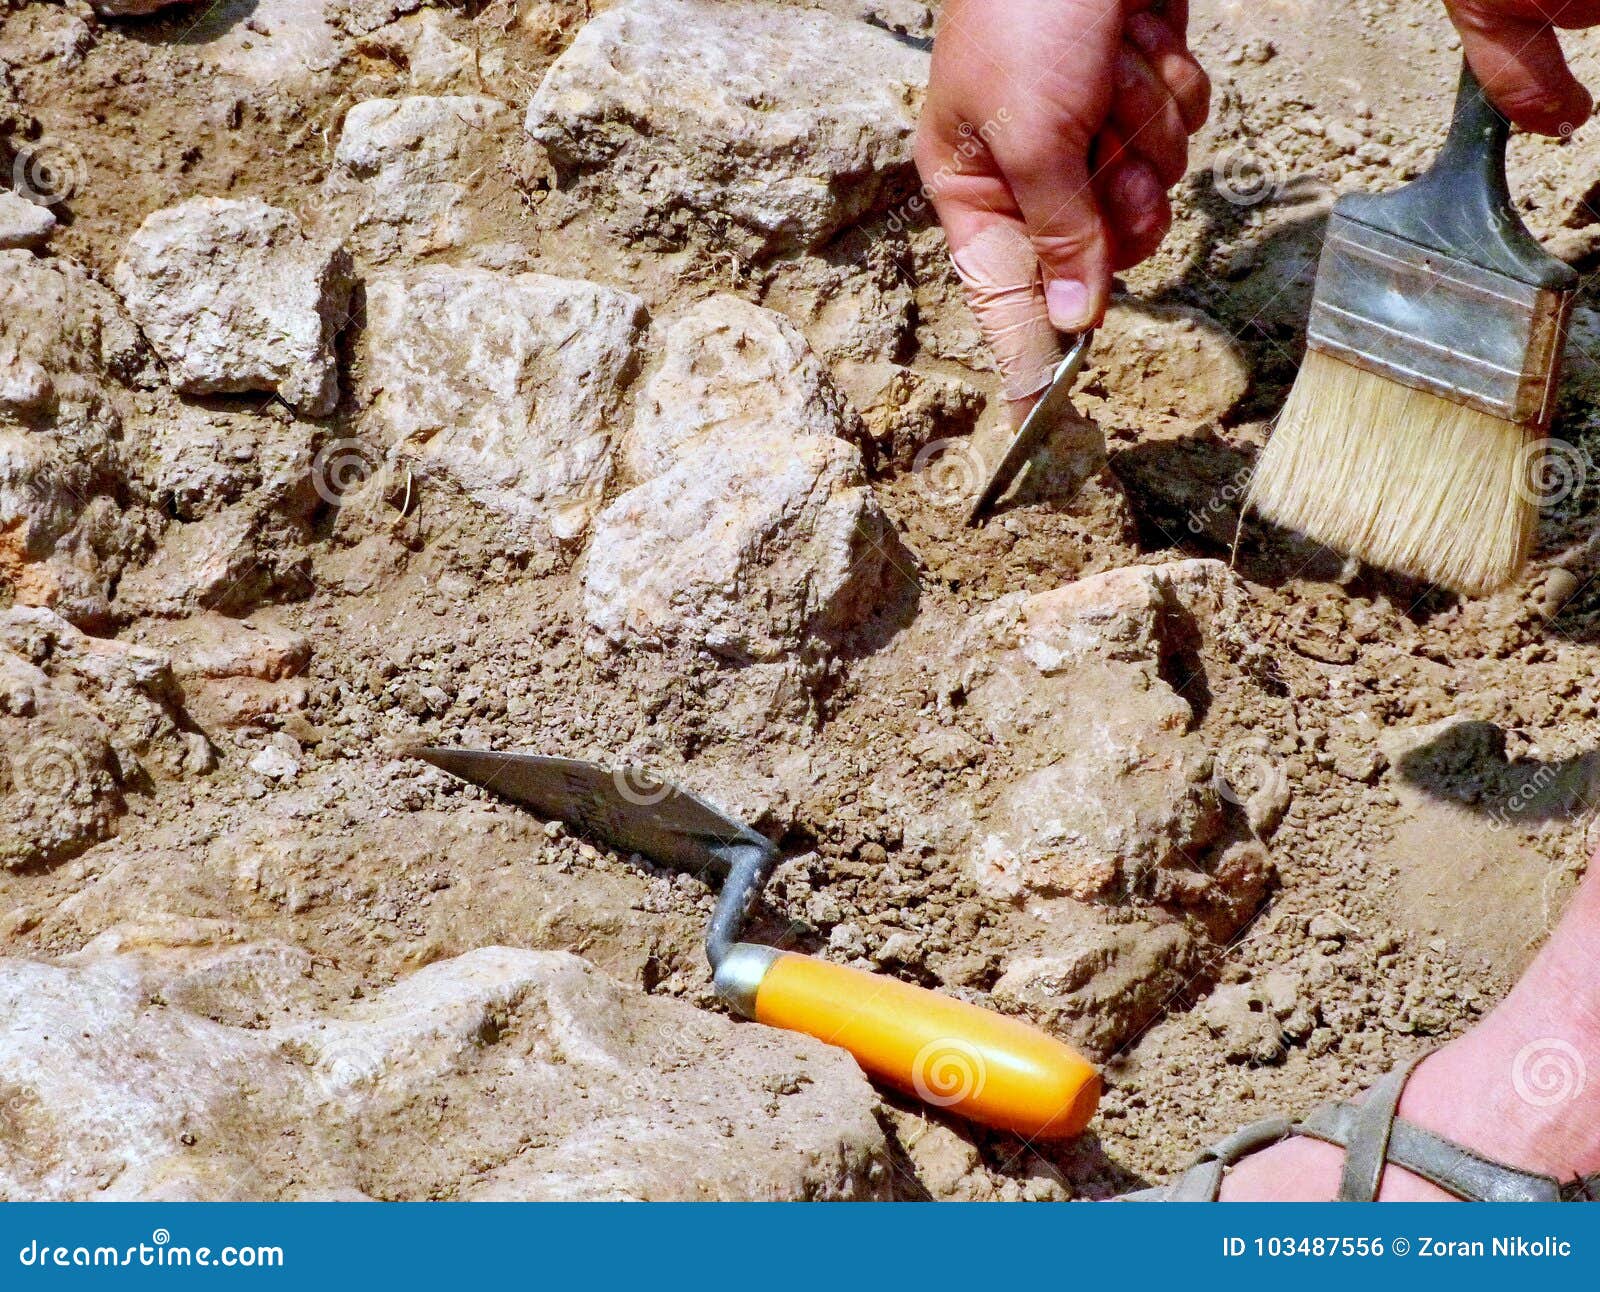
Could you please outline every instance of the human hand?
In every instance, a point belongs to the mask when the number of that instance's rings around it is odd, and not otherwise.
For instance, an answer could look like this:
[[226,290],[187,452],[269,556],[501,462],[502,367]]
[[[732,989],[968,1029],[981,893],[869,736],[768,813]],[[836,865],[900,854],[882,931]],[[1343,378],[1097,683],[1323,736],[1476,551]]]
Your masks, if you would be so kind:
[[1166,190],[1184,175],[1189,137],[1207,116],[1210,84],[1185,44],[1188,0],[947,0],[934,48],[928,96],[918,129],[916,156],[920,174],[942,224],[971,305],[1000,368],[1005,397],[1022,401],[1046,385],[1058,351],[1057,331],[1075,332],[1096,324],[1105,312],[1113,271],[1136,264],[1154,251],[1172,221]]
[[1600,25],[1600,0],[1444,0],[1461,38],[1464,56],[1492,102],[1516,125],[1546,135],[1568,134],[1588,118],[1593,108],[1592,97],[1573,75],[1566,62],[1555,29]]

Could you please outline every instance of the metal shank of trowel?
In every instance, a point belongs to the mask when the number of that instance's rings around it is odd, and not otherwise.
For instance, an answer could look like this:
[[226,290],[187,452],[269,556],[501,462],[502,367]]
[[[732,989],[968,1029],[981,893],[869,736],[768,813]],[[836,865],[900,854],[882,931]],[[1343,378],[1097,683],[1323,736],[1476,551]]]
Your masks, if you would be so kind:
[[707,849],[728,869],[707,931],[705,946],[707,958],[714,971],[720,966],[733,946],[761,890],[777,859],[777,850],[771,845],[762,846],[752,843],[714,843]]

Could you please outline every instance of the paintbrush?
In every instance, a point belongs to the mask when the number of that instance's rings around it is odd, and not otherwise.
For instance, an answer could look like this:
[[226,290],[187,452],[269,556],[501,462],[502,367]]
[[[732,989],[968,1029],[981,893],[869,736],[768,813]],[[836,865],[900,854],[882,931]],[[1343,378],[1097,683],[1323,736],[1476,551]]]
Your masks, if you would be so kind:
[[1487,100],[1471,70],[1463,69],[1449,135],[1429,172],[1393,193],[1346,195],[1333,206],[1316,280],[1305,360],[1256,469],[1247,500],[1263,517],[1377,566],[1475,595],[1494,590],[1519,572],[1531,549],[1539,504],[1536,480],[1578,274],[1539,247],[1512,206],[1504,168],[1509,123]]

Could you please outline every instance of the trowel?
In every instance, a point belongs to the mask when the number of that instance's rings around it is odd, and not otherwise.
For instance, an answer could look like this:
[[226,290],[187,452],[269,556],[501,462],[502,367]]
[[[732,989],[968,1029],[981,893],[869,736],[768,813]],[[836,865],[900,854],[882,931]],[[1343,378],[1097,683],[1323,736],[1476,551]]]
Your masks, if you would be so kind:
[[704,943],[718,996],[741,1015],[775,1027],[797,1030],[849,1051],[868,1074],[901,1091],[988,1126],[1031,1138],[1063,1139],[1080,1133],[1095,1111],[1102,1083],[1093,1065],[1074,1049],[1028,1024],[893,978],[736,938],[779,855],[770,840],[715,806],[643,769],[607,767],[581,760],[523,754],[425,747],[412,752],[439,768],[565,824],[618,852],[638,854],[656,863],[714,876],[722,886]]
[[1094,334],[1092,329],[1077,335],[1052,374],[1050,382],[1013,437],[1001,459],[979,493],[968,513],[967,524],[972,527],[981,524],[993,506],[1028,465],[1040,447],[1064,417],[1073,412],[1071,393],[1074,382],[1084,366]]

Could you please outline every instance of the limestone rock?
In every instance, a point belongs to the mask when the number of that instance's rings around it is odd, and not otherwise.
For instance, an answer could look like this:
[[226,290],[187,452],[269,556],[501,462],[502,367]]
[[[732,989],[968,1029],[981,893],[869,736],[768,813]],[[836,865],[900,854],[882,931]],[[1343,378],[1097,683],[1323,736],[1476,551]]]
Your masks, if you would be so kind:
[[729,0],[629,0],[596,15],[552,66],[530,104],[525,125],[565,176],[597,173],[619,220],[629,228],[681,236],[684,219],[741,236],[748,250],[769,253],[819,246],[835,231],[873,209],[910,166],[912,133],[929,59],[882,30],[827,13]]
[[0,190],[0,250],[18,248],[36,248],[43,245],[56,224],[55,217],[48,207],[34,203],[14,193]]
[[10,650],[0,649],[0,736],[6,752],[0,766],[0,870],[48,866],[67,859],[110,834],[120,806],[109,732],[89,707],[52,686],[45,672]]
[[93,7],[98,13],[110,17],[144,16],[178,4],[192,3],[192,0],[93,0]]
[[331,412],[339,398],[334,338],[345,324],[350,285],[348,260],[342,249],[313,242],[292,213],[255,199],[195,198],[149,215],[130,240],[113,273],[113,283],[147,338],[166,363],[177,390],[193,394],[275,391],[287,402],[315,417]]
[[1223,632],[1236,609],[1237,578],[1218,561],[1186,561],[1170,565],[1120,568],[1036,595],[1013,594],[996,601],[952,646],[953,686],[964,698],[960,719],[1006,749],[1014,772],[979,814],[970,842],[976,876],[985,889],[1008,898],[1067,896],[1082,900],[1117,898],[1232,916],[1240,905],[1209,857],[1225,822],[1211,754],[1190,730],[1194,711],[1163,673],[1167,663]]
[[920,451],[937,441],[970,435],[985,404],[979,389],[959,379],[887,362],[845,364],[838,375],[839,382],[863,420],[875,465],[901,470],[912,469]]
[[154,650],[84,634],[49,609],[16,606],[0,612],[0,777],[0,869],[55,865],[109,835],[122,808],[122,793],[147,781],[152,772],[174,774],[193,757],[196,738],[187,727],[167,657]]
[[121,569],[142,523],[138,507],[118,497],[122,484],[120,457],[132,387],[149,383],[153,360],[142,338],[114,295],[72,260],[0,250],[0,571],[16,604],[52,606],[82,624],[105,619],[109,590]]
[[334,1013],[314,1010],[308,956],[274,944],[239,945],[225,928],[154,927],[108,933],[64,963],[0,959],[0,1087],[17,1137],[0,1164],[0,1197],[11,1199],[475,1198],[558,1199],[881,1198],[891,1193],[887,1147],[873,1115],[875,1096],[848,1055],[805,1037],[742,1024],[619,985],[573,954],[489,947],[423,969],[374,997]]
[[1050,1031],[1073,1041],[1095,1057],[1107,1057],[1159,1012],[1174,991],[1192,976],[1199,963],[1199,947],[1195,937],[1179,923],[1092,925],[1085,923],[1046,948],[1011,961],[993,988],[990,999],[1000,1009],[1025,1016]]
[[783,315],[728,295],[716,295],[702,301],[666,329],[661,365],[649,376],[639,397],[624,460],[635,480],[646,481],[666,470],[686,446],[704,436],[748,437],[774,433],[837,437],[851,429],[856,419],[799,330]]
[[355,255],[375,265],[401,255],[411,257],[460,245],[468,239],[470,227],[467,205],[472,175],[493,158],[496,130],[512,122],[506,104],[480,95],[415,96],[393,99],[375,99],[356,104],[345,117],[326,191],[331,202],[349,205],[350,244]]
[[1222,816],[1211,782],[1211,758],[1167,718],[1174,710],[1149,691],[1137,700],[1130,696],[1123,711],[1095,719],[1081,710],[1076,716],[1077,753],[1015,780],[998,797],[977,847],[976,871],[980,884],[993,893],[1012,897],[1027,893],[1070,896],[1083,900],[1146,894],[1157,870],[1195,865],[1221,832]]
[[602,640],[616,646],[658,648],[669,643],[687,644],[736,662],[774,659],[798,649],[808,638],[830,636],[848,628],[869,613],[886,576],[886,522],[862,479],[859,453],[837,439],[772,432],[692,444],[667,471],[616,499],[599,517],[582,576],[584,613]]
[[1089,363],[1104,374],[1103,382],[1116,405],[1201,423],[1222,420],[1247,393],[1251,375],[1244,356],[1220,324],[1195,309],[1174,305],[1160,305],[1126,299],[1113,302],[1097,335]]
[[190,738],[169,657],[162,652],[136,643],[88,635],[49,609],[14,607],[0,613],[0,644],[44,670],[54,685],[89,707],[110,733],[119,775],[125,783],[145,779],[139,763],[174,773],[189,753]]
[[484,506],[549,540],[572,540],[586,529],[611,472],[613,446],[608,422],[634,366],[645,307],[634,295],[589,282],[534,274],[507,276],[477,269],[430,268],[376,278],[368,285],[367,365],[363,389],[375,434],[400,456],[447,478]]

